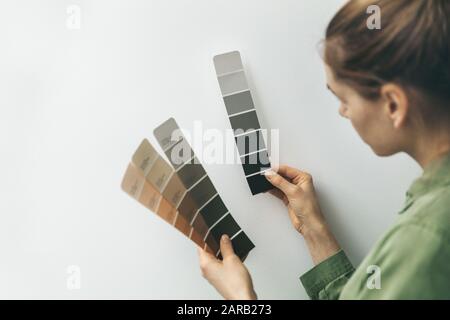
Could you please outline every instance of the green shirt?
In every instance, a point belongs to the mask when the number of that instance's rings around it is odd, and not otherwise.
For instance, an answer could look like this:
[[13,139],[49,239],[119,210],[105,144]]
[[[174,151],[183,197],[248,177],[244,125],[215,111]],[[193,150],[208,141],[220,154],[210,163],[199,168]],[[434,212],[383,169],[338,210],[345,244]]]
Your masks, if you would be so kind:
[[450,154],[426,167],[422,176],[414,182],[406,194],[405,204],[394,224],[375,245],[356,271],[343,251],[339,252],[322,262],[300,277],[301,281],[311,299],[450,299]]

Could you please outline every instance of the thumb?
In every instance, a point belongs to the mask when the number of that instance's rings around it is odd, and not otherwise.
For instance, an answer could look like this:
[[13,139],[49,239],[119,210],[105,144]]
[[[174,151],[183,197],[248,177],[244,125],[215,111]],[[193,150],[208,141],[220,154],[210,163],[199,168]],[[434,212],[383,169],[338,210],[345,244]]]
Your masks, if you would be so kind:
[[296,189],[296,186],[288,181],[283,177],[274,171],[270,170],[264,173],[268,181],[273,185],[279,189],[286,195],[290,195],[294,193]]
[[220,243],[220,249],[223,259],[234,256],[235,255],[233,247],[230,239],[228,235],[222,235]]

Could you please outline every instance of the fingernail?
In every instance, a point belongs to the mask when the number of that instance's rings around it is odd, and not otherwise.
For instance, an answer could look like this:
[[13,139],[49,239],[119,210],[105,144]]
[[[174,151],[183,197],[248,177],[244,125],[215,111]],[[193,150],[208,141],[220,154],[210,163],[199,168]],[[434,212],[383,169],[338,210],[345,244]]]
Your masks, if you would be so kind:
[[273,170],[268,170],[263,173],[265,177],[269,179],[276,174],[275,173]]
[[225,243],[229,241],[229,239],[228,235],[224,234],[223,236],[222,234],[221,241]]
[[272,170],[268,170],[263,173],[265,176],[269,176],[273,174],[273,171]]

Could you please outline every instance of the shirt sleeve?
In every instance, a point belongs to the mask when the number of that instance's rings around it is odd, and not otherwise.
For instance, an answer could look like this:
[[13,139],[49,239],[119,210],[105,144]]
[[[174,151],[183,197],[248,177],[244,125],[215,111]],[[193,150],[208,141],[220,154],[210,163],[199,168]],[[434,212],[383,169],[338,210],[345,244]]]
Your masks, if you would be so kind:
[[309,297],[314,300],[320,299],[321,300],[334,300],[339,298],[340,293],[355,269],[354,268],[343,250],[342,250],[320,263],[299,278]]

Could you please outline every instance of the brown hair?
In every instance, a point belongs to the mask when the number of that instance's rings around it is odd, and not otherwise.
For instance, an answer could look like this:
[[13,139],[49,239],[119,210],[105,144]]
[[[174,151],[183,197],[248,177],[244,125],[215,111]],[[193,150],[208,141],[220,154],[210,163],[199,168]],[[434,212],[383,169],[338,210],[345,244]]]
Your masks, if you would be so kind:
[[[450,0],[350,0],[334,17],[329,24],[326,33],[324,59],[333,71],[337,79],[343,80],[357,90],[362,96],[372,100],[379,98],[380,88],[384,83],[393,82],[403,86],[407,90],[412,89],[420,94],[439,102],[448,108],[450,99]],[[381,29],[370,30],[367,25],[367,21],[371,15],[366,12],[370,5],[377,5],[381,10]]]

